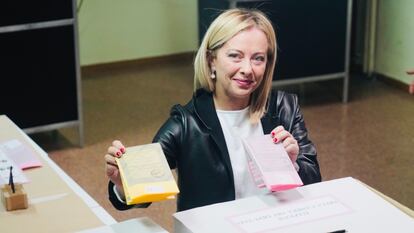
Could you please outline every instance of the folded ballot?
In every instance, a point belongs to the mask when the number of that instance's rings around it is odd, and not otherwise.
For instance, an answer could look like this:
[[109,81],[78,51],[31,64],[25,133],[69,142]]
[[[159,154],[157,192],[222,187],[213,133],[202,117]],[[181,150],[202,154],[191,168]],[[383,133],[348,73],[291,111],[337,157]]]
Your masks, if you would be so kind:
[[126,148],[126,153],[120,158],[116,158],[122,181],[127,204],[129,205],[143,203],[159,201],[169,199],[174,199],[175,195],[179,192],[177,185],[168,164],[160,144],[158,143],[130,147]]
[[297,187],[303,185],[303,184],[286,151],[281,143],[274,143],[270,135],[263,135],[265,136],[251,137],[242,140],[247,152],[247,156],[248,166],[253,179],[258,187],[266,187],[272,192],[285,190]]

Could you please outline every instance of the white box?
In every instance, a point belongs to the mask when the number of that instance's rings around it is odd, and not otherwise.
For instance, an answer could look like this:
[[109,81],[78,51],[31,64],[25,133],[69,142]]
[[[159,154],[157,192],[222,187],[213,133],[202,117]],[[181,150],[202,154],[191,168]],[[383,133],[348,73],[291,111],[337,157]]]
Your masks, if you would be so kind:
[[313,232],[319,233],[343,230],[354,233],[359,232],[414,232],[414,219],[410,217],[372,191],[359,181],[349,177],[309,185],[290,190],[236,200],[192,209],[174,214],[176,233],[259,233],[263,232],[270,233],[282,232],[286,233]]

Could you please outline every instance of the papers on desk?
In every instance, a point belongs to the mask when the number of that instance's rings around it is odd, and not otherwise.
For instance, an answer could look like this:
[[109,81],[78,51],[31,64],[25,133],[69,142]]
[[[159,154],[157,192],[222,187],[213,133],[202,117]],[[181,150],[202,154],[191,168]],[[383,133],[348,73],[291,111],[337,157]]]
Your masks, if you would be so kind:
[[33,151],[30,150],[30,148],[19,140],[15,139],[11,139],[13,140],[9,140],[1,142],[0,143],[0,153],[2,153],[11,160],[23,170],[25,169],[37,167],[41,167],[42,165]]
[[248,157],[247,159],[250,172],[258,187],[262,187],[266,186],[272,192],[285,190],[297,187],[304,185],[303,184],[289,157],[282,144],[280,143],[275,144],[270,135],[263,135],[265,136],[250,137],[243,140],[243,143],[246,149]]
[[21,169],[1,151],[0,152],[0,186],[4,184],[8,184],[9,182],[10,171],[10,167],[13,167],[13,182],[17,184],[21,184],[29,182],[28,178],[26,177]]
[[10,171],[10,167],[13,166],[13,179],[15,183],[26,183],[29,181],[22,171],[22,169],[27,169],[29,168],[42,166],[42,165],[34,153],[30,150],[28,146],[16,139],[0,142],[0,185],[8,183]]
[[237,233],[282,232],[286,233],[313,232],[319,233],[343,230],[354,233],[364,232],[397,232],[401,233],[410,232],[414,229],[414,219],[410,217],[370,190],[360,182],[352,178],[344,178],[300,187],[294,189],[258,196],[192,209],[174,214],[176,233],[205,233],[216,232]]
[[119,168],[123,185],[126,201],[128,205],[142,203],[159,201],[169,199],[174,199],[176,195],[179,191],[176,183],[166,160],[165,156],[159,143],[150,144],[126,148],[126,153],[120,158],[116,158],[117,163]]

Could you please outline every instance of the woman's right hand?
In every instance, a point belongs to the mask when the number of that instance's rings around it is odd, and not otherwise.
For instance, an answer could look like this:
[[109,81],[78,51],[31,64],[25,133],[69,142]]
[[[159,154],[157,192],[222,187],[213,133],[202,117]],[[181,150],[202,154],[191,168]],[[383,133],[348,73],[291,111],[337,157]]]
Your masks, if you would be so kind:
[[114,140],[111,145],[112,146],[108,147],[107,154],[105,155],[106,167],[106,174],[109,179],[116,185],[117,191],[121,194],[123,194],[123,191],[121,178],[120,174],[115,158],[120,158],[125,152],[125,146],[118,140]]

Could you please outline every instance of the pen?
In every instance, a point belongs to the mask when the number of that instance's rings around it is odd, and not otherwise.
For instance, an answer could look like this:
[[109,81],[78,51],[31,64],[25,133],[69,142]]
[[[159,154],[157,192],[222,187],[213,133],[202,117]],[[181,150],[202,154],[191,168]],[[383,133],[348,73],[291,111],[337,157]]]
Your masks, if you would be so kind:
[[328,233],[344,233],[348,232],[344,229],[340,229],[342,230],[338,230],[327,232]]
[[14,167],[10,166],[10,171],[9,180],[9,184],[11,187],[13,193],[15,193],[15,188],[13,179],[12,168]]

